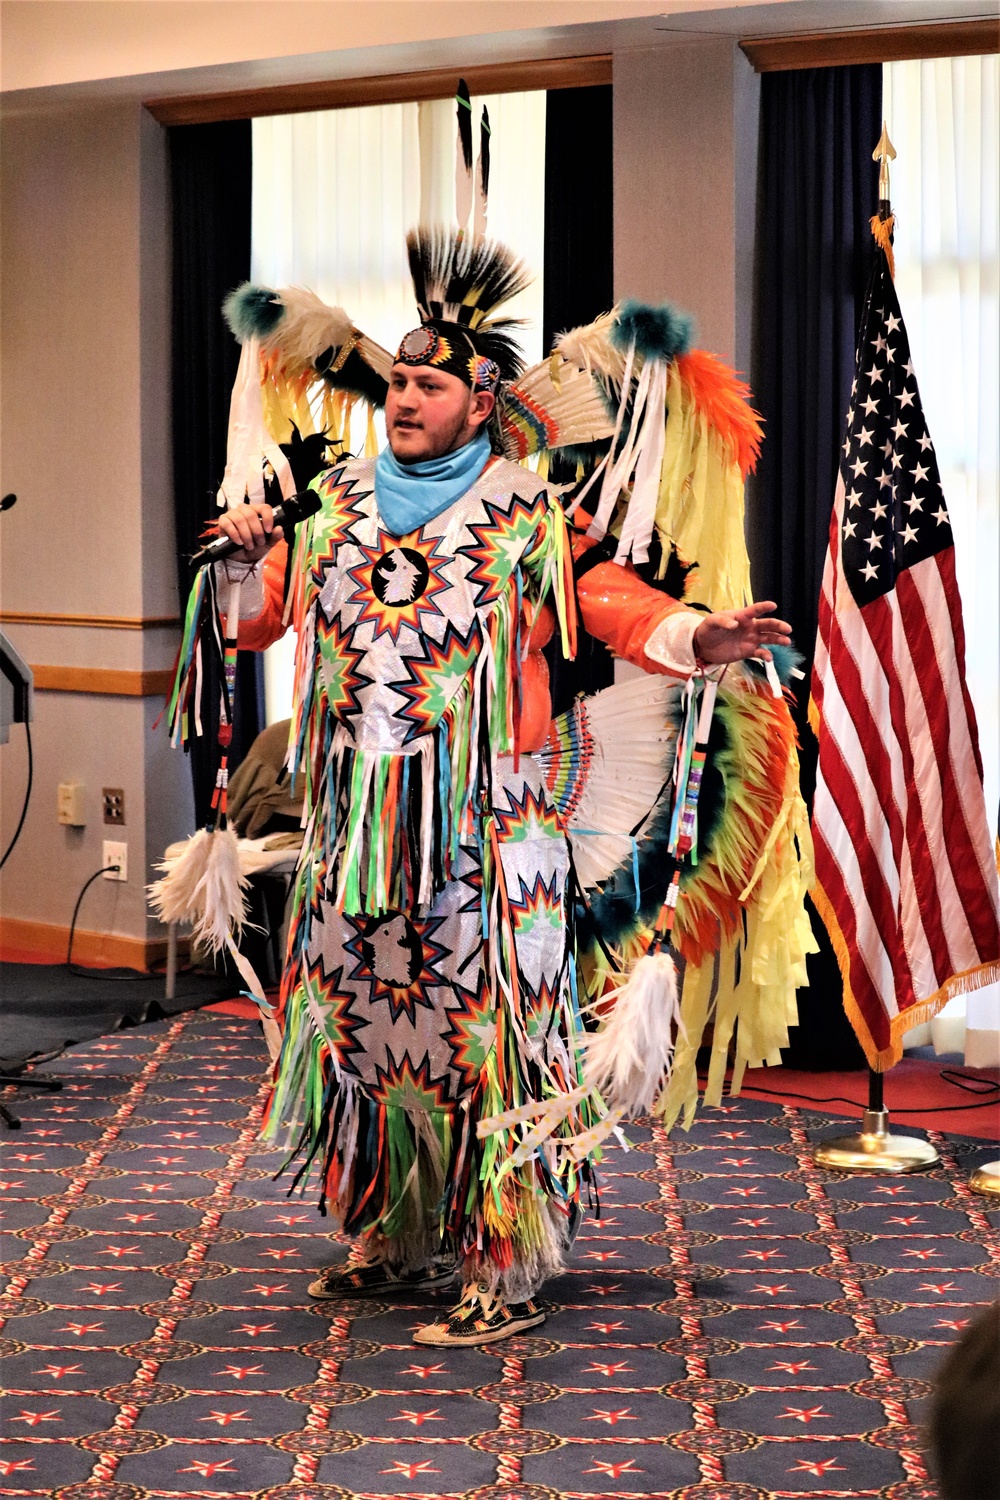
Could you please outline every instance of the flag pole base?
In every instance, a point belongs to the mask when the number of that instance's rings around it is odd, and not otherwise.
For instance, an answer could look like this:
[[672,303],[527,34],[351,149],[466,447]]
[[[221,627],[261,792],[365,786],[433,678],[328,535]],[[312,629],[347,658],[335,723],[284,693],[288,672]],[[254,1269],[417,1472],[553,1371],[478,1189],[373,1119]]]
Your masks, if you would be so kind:
[[971,1176],[968,1185],[971,1190],[984,1195],[1000,1199],[1000,1160],[981,1165]]
[[[866,1109],[863,1114],[861,1132],[819,1143],[815,1149],[814,1158],[817,1165],[845,1173],[907,1173],[929,1169],[939,1163],[939,1155],[930,1143],[920,1138],[890,1134],[888,1112],[883,1109],[878,1110]],[[997,1189],[1000,1193],[1000,1178]]]

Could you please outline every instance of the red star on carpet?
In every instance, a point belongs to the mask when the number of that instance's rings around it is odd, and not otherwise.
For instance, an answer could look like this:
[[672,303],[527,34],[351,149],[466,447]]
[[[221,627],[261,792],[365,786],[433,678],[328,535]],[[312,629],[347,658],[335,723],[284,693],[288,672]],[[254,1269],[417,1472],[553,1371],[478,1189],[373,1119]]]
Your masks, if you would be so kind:
[[44,1422],[59,1422],[63,1420],[58,1414],[60,1409],[57,1408],[47,1412],[38,1412],[22,1410],[20,1414],[11,1418],[10,1421],[22,1421],[29,1426],[37,1426]]
[[388,1419],[392,1421],[403,1421],[418,1427],[429,1421],[445,1419],[438,1415],[438,1408],[428,1412],[417,1412],[404,1409],[395,1417]]
[[767,1250],[753,1250],[742,1254],[741,1258],[749,1258],[764,1262],[774,1258],[786,1258],[782,1253],[774,1249]]
[[67,1376],[83,1373],[83,1365],[66,1366],[50,1365],[31,1372],[47,1375],[53,1379],[61,1379]]
[[594,1414],[584,1419],[590,1421],[602,1421],[609,1425],[616,1425],[621,1421],[638,1419],[630,1415],[630,1407],[618,1410],[594,1409]]
[[822,1406],[807,1409],[791,1407],[786,1407],[778,1419],[785,1419],[796,1420],[806,1424],[819,1417],[828,1418]]
[[140,1246],[125,1246],[111,1245],[96,1253],[101,1254],[109,1255],[114,1258],[119,1259],[126,1255],[140,1252]]
[[969,1319],[961,1319],[949,1320],[938,1320],[933,1327],[947,1329],[955,1331],[960,1331],[968,1326]]
[[391,1468],[380,1470],[381,1474],[397,1475],[412,1480],[422,1473],[438,1473],[442,1471],[432,1467],[430,1460],[420,1462],[408,1463],[397,1459]]
[[443,1363],[432,1366],[422,1366],[414,1364],[399,1372],[403,1374],[411,1374],[420,1379],[427,1380],[434,1376],[447,1373],[447,1368]]
[[13,1473],[23,1471],[34,1470],[33,1461],[26,1459],[16,1461],[12,1460],[4,1461],[0,1461],[0,1475],[6,1477]]
[[802,1460],[797,1466],[788,1470],[789,1473],[802,1472],[807,1472],[816,1477],[821,1477],[830,1472],[844,1469],[844,1466],[839,1465],[832,1459],[817,1461]]
[[212,1410],[209,1415],[197,1419],[203,1422],[213,1422],[222,1427],[227,1426],[236,1421],[247,1421],[251,1420],[246,1410],[228,1413]]
[[218,1473],[235,1473],[231,1459],[221,1461],[205,1462],[194,1460],[191,1465],[177,1470],[176,1473],[196,1473],[202,1477],[209,1478]]
[[644,1473],[645,1471],[636,1467],[634,1460],[607,1463],[596,1459],[591,1469],[580,1471],[584,1473],[600,1473],[616,1480],[623,1474],[631,1474]]
[[267,1298],[288,1290],[288,1284],[282,1284],[277,1286],[256,1285],[250,1288],[251,1291],[255,1292],[264,1297]]
[[248,1337],[255,1338],[264,1333],[277,1331],[277,1325],[272,1323],[265,1325],[258,1325],[248,1324],[240,1325],[233,1331],[245,1333]]
[[766,1330],[770,1330],[785,1333],[788,1331],[802,1326],[800,1320],[795,1320],[786,1322],[770,1321],[758,1326],[761,1331]]
[[122,1283],[108,1284],[91,1283],[87,1285],[82,1289],[91,1293],[96,1296],[101,1296],[113,1292],[123,1291],[123,1287]]
[[888,1223],[896,1223],[906,1227],[911,1227],[912,1225],[925,1222],[920,1216],[889,1216],[886,1221]]
[[56,1331],[72,1333],[75,1336],[82,1337],[89,1333],[104,1329],[104,1324],[99,1322],[89,1325],[73,1322],[69,1322],[65,1327]]
[[805,1370],[813,1370],[816,1368],[808,1361],[802,1361],[798,1362],[778,1362],[768,1368],[768,1372],[781,1371],[796,1375]]
[[228,1366],[221,1370],[215,1373],[222,1375],[228,1375],[237,1380],[243,1380],[253,1375],[263,1374],[263,1366],[246,1367]]
[[596,1362],[585,1368],[581,1373],[598,1373],[608,1378],[624,1372],[631,1373],[631,1367],[625,1361],[615,1364],[604,1364]]
[[757,1292],[771,1296],[775,1296],[782,1293],[787,1293],[791,1291],[791,1288],[785,1285],[768,1286],[758,1285],[751,1288],[752,1291]]
[[614,1323],[608,1322],[594,1322],[587,1326],[588,1331],[595,1330],[607,1335],[614,1331],[625,1329],[627,1325],[623,1322],[619,1321]]

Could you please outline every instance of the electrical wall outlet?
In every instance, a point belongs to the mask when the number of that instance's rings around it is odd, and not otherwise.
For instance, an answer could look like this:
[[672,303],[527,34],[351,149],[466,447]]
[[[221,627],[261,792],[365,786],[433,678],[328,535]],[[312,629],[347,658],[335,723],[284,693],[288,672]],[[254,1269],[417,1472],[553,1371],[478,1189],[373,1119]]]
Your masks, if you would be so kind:
[[77,827],[85,826],[86,820],[84,809],[84,788],[82,783],[73,781],[59,784],[57,788],[57,819],[60,824]]
[[122,882],[127,881],[127,843],[105,840],[103,846],[102,867],[105,879]]
[[107,825],[113,825],[124,826],[125,819],[124,789],[104,787],[102,791],[103,813],[103,822]]

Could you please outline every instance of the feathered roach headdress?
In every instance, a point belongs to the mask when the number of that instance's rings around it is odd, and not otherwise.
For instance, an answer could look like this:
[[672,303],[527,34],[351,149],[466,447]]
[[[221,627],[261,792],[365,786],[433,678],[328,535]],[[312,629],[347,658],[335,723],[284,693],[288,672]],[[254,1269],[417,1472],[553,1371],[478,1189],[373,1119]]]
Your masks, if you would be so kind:
[[409,366],[429,365],[457,376],[474,390],[497,391],[501,381],[513,381],[524,370],[524,361],[512,334],[522,320],[494,315],[499,307],[525,288],[532,278],[524,264],[503,244],[451,230],[422,227],[409,231],[407,243],[410,270],[421,324],[403,338],[395,359]]

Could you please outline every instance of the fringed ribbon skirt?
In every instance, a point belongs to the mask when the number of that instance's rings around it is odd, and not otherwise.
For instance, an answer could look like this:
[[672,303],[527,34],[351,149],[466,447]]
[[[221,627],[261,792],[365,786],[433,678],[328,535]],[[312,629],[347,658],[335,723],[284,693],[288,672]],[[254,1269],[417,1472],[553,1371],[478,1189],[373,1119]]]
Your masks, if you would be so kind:
[[[536,761],[523,755],[517,772],[510,757],[495,760],[492,804],[473,841],[463,841],[446,884],[424,914],[390,910],[377,916],[351,915],[322,895],[313,898],[296,974],[287,989],[283,1048],[267,1118],[267,1134],[291,1144],[287,1171],[296,1185],[319,1180],[321,1203],[339,1227],[376,1237],[393,1262],[414,1267],[442,1249],[465,1257],[469,1273],[502,1279],[509,1293],[527,1294],[558,1267],[560,1243],[587,1164],[558,1145],[588,1127],[587,1100],[568,1111],[558,1103],[579,1089],[579,1020],[566,900],[569,857],[565,838]],[[502,1129],[480,1136],[481,1121],[518,1112],[517,1127],[543,1116],[548,1102],[557,1125],[536,1152],[524,1152],[524,1134]]]

